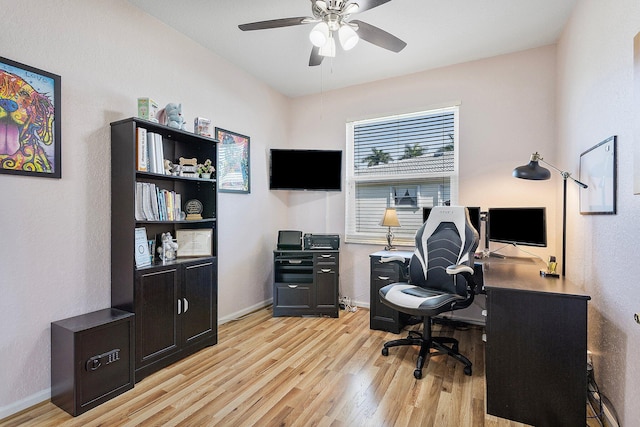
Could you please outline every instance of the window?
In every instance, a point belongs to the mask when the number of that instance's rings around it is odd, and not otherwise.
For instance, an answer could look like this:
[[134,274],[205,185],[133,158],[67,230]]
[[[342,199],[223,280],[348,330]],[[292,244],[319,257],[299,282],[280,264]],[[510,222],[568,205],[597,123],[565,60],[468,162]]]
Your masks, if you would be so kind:
[[458,161],[458,106],[423,112],[357,121],[347,123],[347,200],[346,241],[358,243],[384,243],[387,229],[379,225],[386,207],[396,207],[401,227],[392,229],[395,244],[413,245],[415,233],[422,223],[422,208],[457,203]]

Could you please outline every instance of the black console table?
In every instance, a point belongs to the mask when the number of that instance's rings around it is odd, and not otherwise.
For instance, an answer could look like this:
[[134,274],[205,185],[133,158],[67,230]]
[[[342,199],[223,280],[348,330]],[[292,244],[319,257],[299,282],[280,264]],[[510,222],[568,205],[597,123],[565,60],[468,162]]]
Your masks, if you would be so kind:
[[274,256],[273,316],[323,315],[338,318],[339,261],[339,250],[275,250]]

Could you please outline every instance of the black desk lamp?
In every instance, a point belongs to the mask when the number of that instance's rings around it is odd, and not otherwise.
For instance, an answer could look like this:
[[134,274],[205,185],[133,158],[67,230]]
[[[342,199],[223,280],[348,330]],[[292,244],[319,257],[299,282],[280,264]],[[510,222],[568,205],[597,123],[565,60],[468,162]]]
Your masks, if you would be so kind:
[[517,178],[532,180],[546,180],[550,178],[550,171],[547,169],[539,165],[539,162],[543,162],[560,173],[563,179],[563,202],[562,235],[562,276],[565,277],[566,251],[566,211],[567,189],[567,179],[569,178],[582,188],[587,188],[588,186],[572,177],[569,172],[563,171],[543,160],[543,158],[536,152],[531,155],[530,162],[526,165],[516,167],[513,171],[512,175]]

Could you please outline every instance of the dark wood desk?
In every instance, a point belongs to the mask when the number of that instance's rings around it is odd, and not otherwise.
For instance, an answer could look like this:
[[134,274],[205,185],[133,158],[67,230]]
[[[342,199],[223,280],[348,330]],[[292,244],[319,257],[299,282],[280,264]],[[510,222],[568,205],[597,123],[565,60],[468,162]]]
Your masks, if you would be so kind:
[[487,413],[497,416],[536,426],[586,426],[587,375],[586,370],[587,332],[587,301],[591,298],[565,278],[542,278],[538,272],[545,267],[541,262],[510,260],[494,260],[490,258],[483,261],[484,286],[487,294],[487,309],[485,358],[487,398]]

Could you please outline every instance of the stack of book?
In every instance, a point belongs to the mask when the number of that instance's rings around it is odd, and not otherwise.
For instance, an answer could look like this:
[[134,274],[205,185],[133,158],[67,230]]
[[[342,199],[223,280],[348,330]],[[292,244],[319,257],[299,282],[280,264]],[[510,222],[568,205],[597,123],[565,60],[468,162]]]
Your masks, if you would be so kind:
[[137,221],[176,221],[181,219],[181,195],[173,191],[159,188],[154,183],[136,182],[135,207],[135,216]]
[[138,171],[148,172],[161,174],[165,174],[164,163],[164,156],[162,135],[152,132],[147,131],[147,129],[140,127],[137,128],[136,155],[136,167]]

